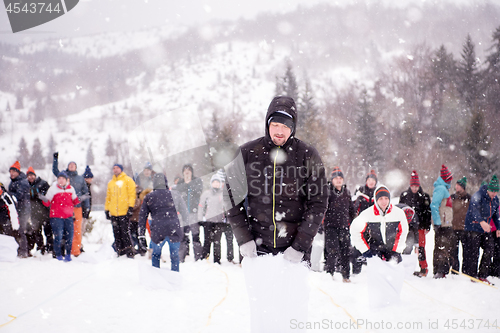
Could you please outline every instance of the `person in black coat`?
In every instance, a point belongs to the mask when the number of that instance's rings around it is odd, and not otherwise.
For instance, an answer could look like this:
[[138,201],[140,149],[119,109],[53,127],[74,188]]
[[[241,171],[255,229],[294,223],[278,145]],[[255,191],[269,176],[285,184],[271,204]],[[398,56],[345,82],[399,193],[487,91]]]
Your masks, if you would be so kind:
[[324,250],[325,262],[324,270],[333,276],[337,266],[339,267],[343,278],[343,282],[350,283],[350,250],[351,244],[349,227],[355,215],[353,204],[351,200],[351,195],[344,182],[344,177],[340,167],[335,167],[331,175],[330,193],[328,201],[328,208],[326,212],[324,221],[325,241],[325,246]]
[[[378,178],[376,172],[372,169],[367,175],[365,181],[365,185],[357,187],[353,196],[353,203],[356,217],[361,213],[361,212],[374,205],[374,191],[376,186],[378,182]],[[353,268],[353,274],[359,274],[361,271],[363,263],[357,259],[362,255],[355,247],[351,247],[351,261]]]
[[181,194],[189,212],[189,219],[185,221],[183,225],[184,234],[180,249],[180,258],[181,262],[184,262],[185,258],[189,253],[189,232],[192,232],[193,248],[195,262],[203,258],[203,248],[199,237],[200,229],[200,224],[198,220],[198,213],[200,198],[203,191],[203,184],[202,179],[194,176],[194,170],[192,164],[187,164],[183,166],[182,171],[183,178],[176,184],[176,189]]
[[326,212],[328,196],[328,185],[323,164],[316,149],[295,137],[295,130],[297,122],[297,114],[294,99],[284,96],[278,96],[273,99],[269,106],[265,120],[265,136],[244,144],[240,148],[237,160],[226,167],[227,189],[224,194],[224,204],[227,211],[227,217],[232,227],[243,257],[253,257],[269,253],[276,254],[282,252],[286,260],[297,263],[310,256],[311,245]]
[[[27,173],[27,177],[30,187],[31,219],[31,229],[27,235],[28,247],[31,250],[36,243],[37,249],[41,251],[42,254],[53,251],[53,240],[52,229],[50,225],[50,208],[44,205],[42,199],[41,201],[40,196],[45,196],[50,186],[47,182],[36,175],[35,170],[31,167],[29,167]],[[42,228],[46,237],[46,245],[44,245],[44,240],[42,234]]]
[[184,221],[189,218],[187,208],[179,193],[175,190],[170,190],[165,175],[161,173],[156,173],[153,177],[153,191],[146,195],[142,204],[139,216],[139,237],[145,238],[146,221],[151,213],[150,223],[152,255],[152,266],[159,268],[162,249],[165,243],[168,242],[170,251],[171,267],[171,271],[179,271],[179,251],[180,243],[184,235],[178,215],[178,210]]
[[416,218],[418,221],[418,225],[412,224],[411,223],[408,238],[418,240],[418,256],[420,271],[414,272],[414,275],[421,277],[425,277],[428,272],[428,265],[426,259],[425,245],[426,243],[426,234],[429,232],[431,224],[431,213],[430,204],[431,202],[429,194],[425,193],[420,185],[419,177],[417,172],[413,169],[411,176],[410,183],[410,187],[400,195],[399,203],[409,205],[415,212]]
[[0,234],[1,234],[13,237],[18,241],[18,231],[19,225],[17,213],[14,200],[9,194],[3,184],[4,183],[0,183]]
[[25,174],[20,171],[21,167],[19,161],[16,161],[10,168],[9,170],[11,178],[11,182],[9,185],[8,191],[11,196],[15,198],[17,211],[19,220],[19,237],[18,244],[19,242],[18,256],[21,258],[26,258],[30,255],[29,252],[26,234],[29,221],[31,208],[30,199],[30,187]]

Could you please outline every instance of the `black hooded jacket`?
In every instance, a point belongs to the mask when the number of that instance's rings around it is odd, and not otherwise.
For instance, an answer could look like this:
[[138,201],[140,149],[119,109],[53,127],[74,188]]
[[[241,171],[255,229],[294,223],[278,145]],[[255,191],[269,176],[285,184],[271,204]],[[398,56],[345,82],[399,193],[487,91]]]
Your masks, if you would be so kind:
[[431,223],[431,211],[430,206],[431,200],[429,194],[425,193],[421,186],[417,192],[418,193],[413,193],[410,188],[403,192],[400,197],[399,202],[407,205],[411,207],[415,212],[418,218],[419,224],[419,229],[429,230]]
[[325,228],[340,228],[349,229],[350,224],[355,216],[355,212],[353,204],[351,200],[351,195],[349,191],[346,187],[346,185],[342,185],[340,192],[330,183],[330,194],[328,200],[328,208],[325,215],[324,224]]
[[[276,146],[271,139],[268,124],[269,118],[275,111],[271,107],[276,97],[271,104],[265,119],[266,135],[241,146],[240,151],[243,165],[229,167],[226,171],[228,179],[225,206],[228,210],[227,215],[237,240],[240,245],[252,240],[269,248],[283,248],[291,246],[296,250],[306,252],[310,247],[324,216],[327,207],[328,187],[323,164],[316,149],[294,137],[295,127],[286,143],[282,146]],[[245,202],[238,202],[233,193],[246,188]],[[296,108],[290,107],[293,123],[297,123]],[[280,97],[282,102],[295,105],[292,99],[287,97]]]
[[31,216],[31,221],[34,226],[34,229],[38,229],[41,222],[49,221],[50,208],[44,205],[42,200],[38,197],[41,195],[46,195],[47,192],[50,186],[47,182],[39,177],[37,177],[33,183],[29,183],[30,187]]
[[151,233],[151,239],[154,243],[159,244],[168,236],[171,242],[180,242],[184,234],[181,228],[178,213],[179,212],[184,220],[188,220],[188,211],[186,206],[179,193],[175,190],[169,190],[166,177],[161,173],[156,173],[153,177],[153,191],[146,195],[142,204],[139,216],[139,235],[143,236],[145,234],[146,224],[149,215],[151,215],[150,225]]

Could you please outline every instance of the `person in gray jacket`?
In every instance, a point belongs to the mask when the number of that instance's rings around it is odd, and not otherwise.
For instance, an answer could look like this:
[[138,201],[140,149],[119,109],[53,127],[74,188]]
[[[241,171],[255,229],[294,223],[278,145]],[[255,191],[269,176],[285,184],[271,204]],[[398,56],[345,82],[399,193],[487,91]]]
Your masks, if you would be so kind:
[[231,228],[226,219],[223,206],[223,194],[222,189],[224,185],[224,179],[218,174],[214,174],[211,179],[211,189],[204,191],[200,199],[198,214],[198,220],[206,222],[205,225],[205,230],[206,234],[203,249],[203,257],[208,259],[213,243],[213,249],[214,263],[221,264],[221,238],[223,231],[226,235],[227,249],[227,260],[232,263],[233,259],[233,237]]

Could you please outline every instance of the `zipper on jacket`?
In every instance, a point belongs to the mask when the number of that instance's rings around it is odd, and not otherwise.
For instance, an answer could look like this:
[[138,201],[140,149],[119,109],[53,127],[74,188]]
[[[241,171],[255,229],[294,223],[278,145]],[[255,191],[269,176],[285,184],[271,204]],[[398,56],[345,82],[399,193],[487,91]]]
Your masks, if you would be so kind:
[[274,244],[274,248],[276,248],[276,232],[277,226],[276,228],[275,213],[275,193],[276,173],[276,162],[279,152],[280,147],[278,145],[278,149],[276,150],[276,154],[274,159],[273,174],[273,185],[272,189],[273,203],[273,208],[272,212],[273,216],[272,217],[274,228],[274,238],[273,236]]

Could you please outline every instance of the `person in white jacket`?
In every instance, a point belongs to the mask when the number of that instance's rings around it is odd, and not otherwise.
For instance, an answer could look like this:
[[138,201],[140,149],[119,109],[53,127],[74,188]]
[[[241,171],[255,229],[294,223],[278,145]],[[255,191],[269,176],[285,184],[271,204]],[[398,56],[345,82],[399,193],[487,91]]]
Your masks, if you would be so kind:
[[374,192],[375,201],[374,205],[363,211],[353,221],[350,227],[351,241],[353,246],[362,253],[362,259],[377,256],[386,261],[394,260],[398,263],[401,262],[401,254],[405,248],[408,231],[408,223],[404,211],[390,203],[390,193],[387,187],[383,185],[379,185]]

